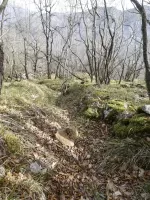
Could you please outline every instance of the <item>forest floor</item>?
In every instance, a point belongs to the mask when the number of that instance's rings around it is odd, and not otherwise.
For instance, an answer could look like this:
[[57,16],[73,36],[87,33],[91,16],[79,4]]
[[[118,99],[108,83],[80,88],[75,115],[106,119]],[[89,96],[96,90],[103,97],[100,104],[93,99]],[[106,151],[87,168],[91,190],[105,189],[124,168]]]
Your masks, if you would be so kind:
[[[150,161],[149,141],[149,137],[146,137],[146,144],[143,150],[143,143],[138,143],[140,147],[134,151],[133,146],[138,146],[136,140],[127,137],[122,139],[112,138],[112,124],[99,118],[88,118],[81,114],[78,107],[83,106],[78,104],[78,100],[83,98],[85,95],[80,87],[80,83],[75,83],[76,86],[71,86],[75,92],[62,96],[60,90],[62,82],[49,80],[38,81],[28,81],[5,83],[2,95],[0,98],[0,199],[5,200],[35,200],[74,200],[146,200],[150,199],[150,168],[144,166],[143,162]],[[64,128],[71,127],[78,130],[78,135],[76,138],[73,146],[69,147],[58,141],[55,135],[59,127]],[[122,98],[126,98],[124,92],[125,90],[131,100],[135,94],[134,88],[128,92],[126,87],[123,87],[123,92],[120,88]],[[128,160],[120,159],[118,155],[121,151],[125,154],[121,155]],[[147,98],[140,100],[140,104],[149,102]],[[145,94],[145,88],[138,89],[138,95],[141,91]],[[137,155],[143,165],[137,164],[140,162],[135,159]],[[119,88],[112,87],[116,89],[112,90],[112,95]],[[108,94],[103,95],[107,98]],[[145,154],[139,153],[140,152],[145,152]],[[138,101],[137,106],[140,106]]]

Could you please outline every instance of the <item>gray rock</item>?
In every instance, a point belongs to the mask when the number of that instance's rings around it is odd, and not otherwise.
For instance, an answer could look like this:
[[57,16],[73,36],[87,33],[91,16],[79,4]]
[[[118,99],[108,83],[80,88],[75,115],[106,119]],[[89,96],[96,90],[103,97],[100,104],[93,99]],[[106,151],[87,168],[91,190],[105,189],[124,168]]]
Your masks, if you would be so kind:
[[34,162],[30,164],[30,169],[32,173],[37,174],[41,172],[42,172],[42,166],[37,163],[38,162]]
[[103,115],[104,113],[104,119],[106,119],[112,111],[112,109],[108,109],[110,110],[104,110]]
[[145,106],[141,107],[142,111],[145,112],[145,113],[150,115],[150,105],[143,105]]
[[4,167],[2,166],[0,166],[0,179],[5,177],[6,172]]
[[117,118],[120,120],[121,119],[128,119],[133,117],[131,116],[135,115],[133,113],[129,113],[125,111],[123,113],[119,114]]

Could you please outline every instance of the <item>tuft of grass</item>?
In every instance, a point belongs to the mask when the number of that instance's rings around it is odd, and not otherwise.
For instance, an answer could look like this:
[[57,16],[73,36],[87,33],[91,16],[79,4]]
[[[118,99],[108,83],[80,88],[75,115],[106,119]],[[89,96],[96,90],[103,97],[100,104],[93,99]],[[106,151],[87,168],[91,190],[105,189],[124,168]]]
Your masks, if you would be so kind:
[[119,140],[113,140],[109,141],[106,145],[106,152],[104,156],[104,160],[102,164],[103,167],[108,170],[116,170],[120,169],[123,165],[126,165],[126,167],[131,167],[134,165],[144,169],[150,169],[150,144],[147,142],[146,142],[143,140],[137,142],[137,141],[132,139],[126,138],[127,139]]
[[4,135],[4,139],[6,143],[8,151],[11,153],[15,154],[19,154],[23,152],[23,148],[21,143],[20,138],[12,133],[8,132],[7,131]]
[[17,174],[15,173],[14,175],[12,172],[8,171],[5,177],[4,181],[5,185],[6,183],[8,188],[9,186],[9,191],[7,191],[7,198],[11,199],[19,199],[23,197],[29,197],[35,199],[42,199],[40,198],[44,195],[42,185],[34,180],[31,176],[27,176],[21,173]]

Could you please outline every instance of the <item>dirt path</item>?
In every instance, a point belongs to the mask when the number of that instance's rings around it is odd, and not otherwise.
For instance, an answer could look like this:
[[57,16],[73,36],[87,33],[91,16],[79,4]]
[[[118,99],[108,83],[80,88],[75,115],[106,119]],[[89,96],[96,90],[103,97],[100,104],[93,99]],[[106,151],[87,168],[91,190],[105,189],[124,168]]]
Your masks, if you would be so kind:
[[[34,119],[33,121],[35,122],[34,126],[28,125],[28,131],[35,134],[35,138],[36,150],[34,147],[34,155],[39,159],[43,161],[44,159],[47,166],[48,167],[54,163],[52,162],[57,162],[56,166],[51,173],[47,175],[45,186],[48,199],[95,199],[100,196],[103,200],[106,184],[106,178],[98,168],[100,161],[102,158],[100,154],[103,147],[103,144],[108,132],[106,125],[102,123],[92,122],[87,122],[81,123],[70,120],[68,112],[59,108],[58,110],[56,109],[60,113],[55,112],[55,115],[40,117],[40,120]],[[75,147],[68,147],[63,145],[56,139],[51,126],[51,122],[58,123],[61,127],[65,128],[69,125],[76,124],[78,131],[85,137],[79,137],[75,142]]]

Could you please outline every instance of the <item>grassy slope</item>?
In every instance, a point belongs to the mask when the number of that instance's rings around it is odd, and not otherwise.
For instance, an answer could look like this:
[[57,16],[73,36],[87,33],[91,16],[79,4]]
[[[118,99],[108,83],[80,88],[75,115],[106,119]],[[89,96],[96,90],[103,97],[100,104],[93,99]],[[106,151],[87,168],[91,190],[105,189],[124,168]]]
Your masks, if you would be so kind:
[[63,115],[60,109],[56,108],[54,105],[55,100],[57,97],[58,93],[44,85],[37,84],[36,81],[23,81],[21,82],[5,83],[0,100],[0,121],[1,127],[0,132],[1,138],[4,142],[6,147],[6,151],[4,155],[4,159],[2,159],[0,164],[4,165],[6,169],[6,175],[4,179],[0,180],[2,187],[0,190],[0,194],[2,197],[2,199],[24,199],[30,196],[33,199],[38,199],[42,198],[43,190],[42,181],[46,177],[41,177],[40,180],[29,173],[28,174],[29,163],[33,161],[36,156],[44,160],[44,156],[48,161],[48,152],[42,150],[41,142],[44,138],[42,130],[44,127],[48,129],[49,127],[49,122],[54,121],[61,121],[60,124],[67,124],[67,119]]

